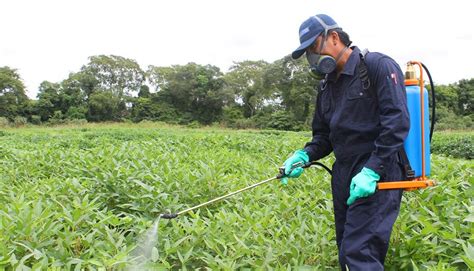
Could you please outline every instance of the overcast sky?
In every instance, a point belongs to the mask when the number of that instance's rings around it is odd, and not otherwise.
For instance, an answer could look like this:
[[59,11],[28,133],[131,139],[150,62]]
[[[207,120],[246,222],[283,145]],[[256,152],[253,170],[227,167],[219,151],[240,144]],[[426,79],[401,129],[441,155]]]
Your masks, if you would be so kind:
[[429,68],[436,84],[447,84],[474,77],[474,58],[472,54],[474,47],[474,17],[471,0],[432,1],[401,0],[393,1],[347,1],[339,0],[316,1],[294,0],[289,1],[229,0],[168,0],[57,0],[3,0],[0,4],[1,15],[0,20],[0,65],[17,69],[26,85],[29,97],[35,98],[39,84],[44,80],[56,82],[66,79],[69,73],[79,71],[82,65],[88,64],[88,57],[101,54],[122,56],[136,60],[144,70],[150,65],[160,66],[181,65],[191,62],[216,65],[225,73],[234,61],[255,60],[275,61],[292,52],[298,45],[298,30],[301,23],[310,16],[320,13],[327,13],[348,33],[355,45],[392,56],[403,68],[408,60],[419,60]]

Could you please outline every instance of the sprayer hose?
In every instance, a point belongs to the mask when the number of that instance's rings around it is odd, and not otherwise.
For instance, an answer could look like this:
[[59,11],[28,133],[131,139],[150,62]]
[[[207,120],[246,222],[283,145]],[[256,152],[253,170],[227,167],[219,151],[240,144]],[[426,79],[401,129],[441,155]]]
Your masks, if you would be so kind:
[[435,101],[436,103],[435,94],[435,87],[432,78],[428,69],[422,62],[421,64],[422,66],[427,73],[430,83],[431,92],[432,104],[432,111],[430,133],[429,138],[430,142],[431,142],[435,124],[436,120],[435,115],[435,108],[436,106]]

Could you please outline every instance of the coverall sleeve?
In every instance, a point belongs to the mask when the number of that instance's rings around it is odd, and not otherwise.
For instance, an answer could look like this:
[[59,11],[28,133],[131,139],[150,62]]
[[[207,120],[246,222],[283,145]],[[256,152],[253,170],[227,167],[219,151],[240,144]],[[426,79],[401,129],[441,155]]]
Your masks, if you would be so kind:
[[311,161],[315,161],[320,159],[326,156],[331,153],[333,149],[329,139],[329,126],[324,120],[321,115],[322,108],[321,106],[321,92],[319,92],[317,98],[317,104],[312,122],[312,141],[306,143],[304,149],[307,153]]
[[407,103],[406,92],[404,84],[404,76],[398,64],[392,59],[388,57],[380,58],[376,71],[374,80],[372,80],[375,84],[374,88],[378,99],[380,123],[380,132],[375,141],[375,148],[365,165],[365,167],[372,169],[379,174],[382,179],[385,174],[385,169],[390,161],[391,157],[403,147],[403,143],[408,133],[410,124]]

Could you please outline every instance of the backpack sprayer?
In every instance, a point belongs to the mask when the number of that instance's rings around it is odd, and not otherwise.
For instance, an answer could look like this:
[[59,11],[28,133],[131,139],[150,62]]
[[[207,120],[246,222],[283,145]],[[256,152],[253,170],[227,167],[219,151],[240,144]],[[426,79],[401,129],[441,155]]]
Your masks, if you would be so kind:
[[[399,181],[377,182],[377,190],[398,189],[403,189],[409,191],[436,185],[434,181],[427,178],[430,174],[430,143],[434,129],[435,119],[435,104],[434,85],[430,74],[425,65],[420,62],[414,61],[407,62],[407,69],[405,75],[405,83],[407,95],[407,104],[410,117],[410,128],[409,133],[404,143],[404,147],[399,153],[401,160],[404,164],[406,176],[407,180]],[[171,219],[175,218],[180,215],[224,199],[274,180],[286,177],[285,168],[281,167],[278,175],[268,179],[203,203],[176,213],[160,214],[160,218]],[[429,114],[428,91],[424,86],[423,75],[423,69],[426,71],[429,78],[431,88],[432,108],[432,114],[431,125],[429,125]],[[312,161],[307,163],[296,163],[292,165],[292,169],[299,167],[306,168],[313,166],[318,166],[324,168],[328,173],[332,175],[331,171],[328,167],[321,163]],[[420,80],[416,78],[415,64],[420,68]],[[431,128],[430,132],[428,133],[429,128]]]
[[[410,117],[410,129],[407,137],[405,140],[403,149],[400,153],[405,165],[406,176],[407,180],[390,182],[379,182],[376,187],[381,190],[386,189],[397,189],[412,190],[434,186],[436,182],[427,178],[430,174],[430,144],[434,130],[435,120],[435,92],[432,78],[426,66],[420,62],[414,61],[407,62],[407,69],[405,75],[405,83],[407,95],[407,104]],[[429,125],[429,114],[428,91],[424,86],[423,73],[423,69],[426,71],[429,78],[431,88],[432,108],[431,125]],[[420,75],[419,81],[416,77],[415,65],[419,67]]]

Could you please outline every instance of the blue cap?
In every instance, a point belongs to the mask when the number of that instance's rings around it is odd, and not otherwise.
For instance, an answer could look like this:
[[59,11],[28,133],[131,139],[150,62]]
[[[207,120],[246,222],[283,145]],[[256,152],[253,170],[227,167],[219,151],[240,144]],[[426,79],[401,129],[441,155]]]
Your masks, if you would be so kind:
[[319,14],[309,18],[300,25],[299,32],[300,45],[292,54],[292,58],[297,59],[302,56],[308,47],[314,43],[318,36],[322,33],[326,35],[328,30],[333,29],[340,28],[337,24],[332,18],[327,15],[323,14]]

